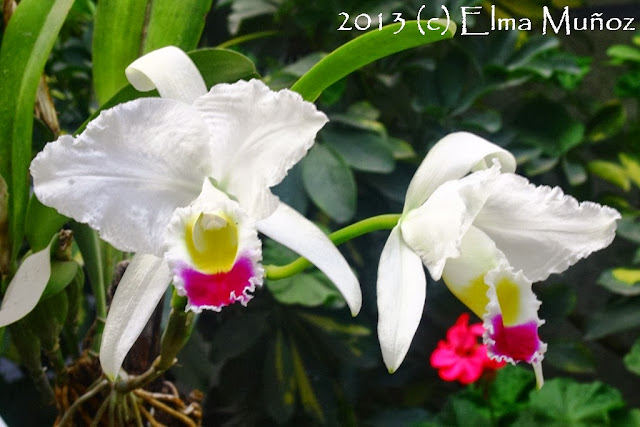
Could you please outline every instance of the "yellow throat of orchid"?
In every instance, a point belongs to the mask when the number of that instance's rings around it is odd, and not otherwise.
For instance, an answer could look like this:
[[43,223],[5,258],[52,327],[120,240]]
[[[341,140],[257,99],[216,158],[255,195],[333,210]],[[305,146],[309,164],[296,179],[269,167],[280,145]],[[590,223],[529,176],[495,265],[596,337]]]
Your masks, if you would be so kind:
[[187,249],[195,267],[202,273],[213,274],[229,271],[234,263],[238,249],[238,231],[235,222],[223,213],[201,213],[193,221],[189,222],[185,228],[185,237]]

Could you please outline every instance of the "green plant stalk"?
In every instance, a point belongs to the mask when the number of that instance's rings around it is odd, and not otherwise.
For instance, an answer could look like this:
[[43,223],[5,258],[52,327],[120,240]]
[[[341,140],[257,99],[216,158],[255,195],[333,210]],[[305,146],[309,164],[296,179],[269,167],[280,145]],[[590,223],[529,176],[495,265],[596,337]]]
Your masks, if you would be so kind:
[[[355,223],[334,232],[329,235],[330,239],[336,246],[355,238],[374,231],[390,229],[396,226],[402,214],[385,214],[365,219]],[[276,280],[287,278],[299,273],[312,265],[309,261],[302,257],[284,266],[267,265],[264,267],[265,271],[265,275],[267,279]]]
[[271,30],[272,31],[268,31],[256,32],[233,38],[222,43],[215,47],[219,49],[224,49],[241,44],[245,42],[263,38],[275,36],[280,32]]

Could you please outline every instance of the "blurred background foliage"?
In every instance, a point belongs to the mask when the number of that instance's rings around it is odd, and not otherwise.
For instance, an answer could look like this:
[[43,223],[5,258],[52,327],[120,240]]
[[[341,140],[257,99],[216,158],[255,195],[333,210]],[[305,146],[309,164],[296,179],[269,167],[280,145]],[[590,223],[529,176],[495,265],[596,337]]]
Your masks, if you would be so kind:
[[[537,184],[558,185],[578,199],[610,204],[624,213],[614,245],[533,288],[541,299],[542,339],[550,344],[544,363],[548,383],[537,391],[529,367],[507,367],[469,387],[443,382],[429,363],[430,353],[464,308],[440,282],[429,282],[425,313],[406,360],[398,372],[390,376],[383,366],[376,336],[375,282],[378,259],[387,234],[379,231],[343,245],[343,252],[357,272],[363,288],[364,306],[358,318],[351,318],[340,294],[322,274],[312,269],[295,277],[266,283],[247,307],[232,306],[219,313],[202,313],[196,331],[169,375],[186,395],[194,388],[204,392],[204,425],[365,425],[369,426],[568,425],[640,425],[638,382],[640,378],[640,112],[640,32],[585,31],[564,35],[540,35],[542,5],[550,5],[556,18],[568,3],[573,17],[589,17],[596,11],[608,16],[634,16],[640,29],[640,11],[634,2],[573,1],[569,2],[455,0],[436,2],[348,0],[316,2],[296,0],[225,0],[217,2],[195,2],[208,11],[198,47],[225,47],[247,56],[256,66],[244,75],[258,74],[274,89],[289,87],[326,54],[358,35],[359,30],[338,31],[345,11],[353,18],[362,12],[371,15],[375,32],[379,12],[387,25],[395,11],[412,20],[424,4],[423,16],[440,16],[444,4],[459,23],[461,6],[486,6],[481,15],[470,16],[469,28],[479,31],[488,29],[489,5],[495,5],[500,16],[531,17],[532,31],[496,31],[481,37],[457,36],[452,40],[406,51],[373,63],[328,88],[316,103],[330,118],[313,149],[276,190],[279,197],[330,231],[369,216],[400,211],[410,178],[428,149],[447,132],[465,130],[477,133],[515,153],[519,172]],[[57,123],[43,111],[37,111],[33,139],[35,153],[60,130],[72,134],[119,88],[97,87],[95,31],[100,31],[95,0],[75,0],[45,67],[46,80],[57,114]],[[54,417],[52,408],[32,411],[37,392],[16,346],[0,328],[0,413],[10,425],[47,425]],[[79,343],[93,321],[94,299],[78,264],[68,254],[60,259],[66,308],[60,329],[48,333],[61,334],[67,361],[78,355]],[[272,241],[264,242],[264,263],[284,264],[296,256]],[[107,254],[104,273],[107,284],[121,255],[101,243],[99,250]],[[40,208],[33,200],[26,222],[41,221]],[[33,249],[38,243],[38,237],[26,235]]]

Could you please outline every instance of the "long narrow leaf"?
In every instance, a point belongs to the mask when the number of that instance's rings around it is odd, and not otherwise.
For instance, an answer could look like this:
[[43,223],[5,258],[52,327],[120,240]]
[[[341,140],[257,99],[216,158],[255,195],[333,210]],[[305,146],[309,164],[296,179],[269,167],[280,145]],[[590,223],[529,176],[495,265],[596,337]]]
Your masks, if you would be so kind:
[[114,95],[128,83],[124,72],[125,68],[139,56],[142,50],[141,46],[148,0],[103,0],[98,2],[96,11],[93,38],[93,73],[94,87],[99,104],[103,104]]
[[[441,27],[437,30],[428,30],[429,22],[420,20],[420,28],[417,21],[408,21],[404,24],[396,24],[387,26],[380,30],[374,30],[364,34],[343,45],[322,59],[293,85],[291,89],[301,94],[304,99],[312,102],[316,100],[323,90],[352,72],[376,60],[407,49],[454,37],[456,29],[455,23],[444,20],[431,21],[431,28]],[[401,25],[405,25],[400,32]],[[424,30],[424,36],[420,30]]]
[[28,167],[31,160],[31,148],[33,116],[37,87],[47,59],[68,12],[74,0],[22,0],[11,18],[4,34],[0,51],[0,139],[0,173],[7,183],[9,191],[9,223],[12,246],[11,260],[14,264],[24,236],[24,220],[29,193]]
[[149,52],[168,45],[174,45],[186,51],[196,49],[205,24],[205,18],[211,7],[212,0],[153,0],[144,48],[144,53]]

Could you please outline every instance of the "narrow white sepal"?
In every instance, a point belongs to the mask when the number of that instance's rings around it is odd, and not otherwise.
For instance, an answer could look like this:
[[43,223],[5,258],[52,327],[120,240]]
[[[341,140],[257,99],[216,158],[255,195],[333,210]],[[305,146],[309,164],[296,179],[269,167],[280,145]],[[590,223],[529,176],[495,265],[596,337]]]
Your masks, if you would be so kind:
[[0,418],[0,427],[8,427],[7,425],[2,418],[1,416]]
[[126,270],[117,288],[107,317],[100,349],[100,361],[104,372],[112,381],[117,377],[124,359],[144,328],[171,280],[170,271],[164,259],[146,254],[136,254]]
[[208,92],[205,83],[196,66],[186,53],[174,46],[168,46],[149,53],[139,58],[128,66],[125,71],[128,80],[136,89],[143,92],[152,90],[156,88],[162,97],[177,100],[191,104],[199,97]]
[[422,316],[426,294],[426,279],[421,259],[404,243],[400,227],[394,227],[383,249],[378,270],[377,294],[378,316],[378,333],[383,359],[390,373],[395,372],[405,358]]
[[45,248],[31,255],[23,261],[8,287],[0,306],[0,327],[3,327],[16,321],[25,316],[34,309],[43,293],[49,280],[51,274],[50,257],[50,245]]
[[350,308],[352,315],[357,315],[361,308],[362,298],[359,282],[355,275],[342,255],[328,237],[314,224],[295,210],[281,202],[275,212],[269,217],[258,222],[257,226],[258,230],[274,240],[286,246],[307,259],[325,274],[335,285],[342,294]]

